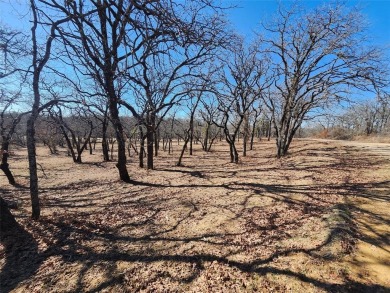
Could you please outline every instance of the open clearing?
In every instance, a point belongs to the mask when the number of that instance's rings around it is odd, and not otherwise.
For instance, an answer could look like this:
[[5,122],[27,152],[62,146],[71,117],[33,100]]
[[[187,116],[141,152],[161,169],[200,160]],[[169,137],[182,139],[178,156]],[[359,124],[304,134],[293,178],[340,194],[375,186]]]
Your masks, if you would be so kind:
[[101,162],[100,150],[90,156],[86,151],[82,158],[85,163],[76,165],[60,149],[60,155],[49,155],[47,148],[39,147],[38,160],[44,171],[40,170],[42,217],[39,222],[29,220],[30,210],[26,150],[17,150],[10,158],[10,166],[20,187],[8,186],[5,176],[0,176],[0,191],[5,198],[19,201],[21,208],[12,211],[21,225],[13,235],[2,235],[0,250],[1,292],[267,292],[389,292],[390,286],[390,144],[376,144],[317,140],[296,140],[293,145],[289,156],[280,160],[275,158],[274,142],[259,142],[239,164],[227,163],[229,158],[227,145],[220,142],[212,153],[203,153],[197,145],[193,157],[186,156],[183,162],[186,167],[174,167],[180,150],[177,145],[173,156],[161,151],[155,163],[156,170],[149,171],[138,168],[136,159],[132,158],[128,166],[132,179],[139,181],[137,185],[126,184],[119,181],[114,162]]

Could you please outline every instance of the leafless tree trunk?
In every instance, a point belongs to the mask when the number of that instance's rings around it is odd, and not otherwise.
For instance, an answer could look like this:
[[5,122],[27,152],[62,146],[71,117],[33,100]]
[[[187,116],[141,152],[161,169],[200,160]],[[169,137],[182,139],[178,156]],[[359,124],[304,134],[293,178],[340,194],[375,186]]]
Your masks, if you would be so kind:
[[110,161],[109,152],[109,148],[107,144],[107,130],[109,121],[108,120],[107,112],[106,112],[103,118],[102,125],[102,146],[103,160],[107,162]]
[[259,117],[261,113],[261,108],[259,109],[257,109],[254,107],[252,112],[253,116],[252,126],[251,130],[250,139],[250,150],[253,150],[254,138],[256,134],[256,129],[258,132],[257,126],[257,122]]
[[146,124],[146,134],[147,154],[147,169],[154,169],[154,157],[153,159],[154,153],[155,134],[156,124],[156,116],[153,110],[147,115]]
[[84,76],[88,76],[93,79],[103,92],[106,99],[110,116],[110,120],[114,128],[118,149],[117,167],[120,179],[126,182],[131,182],[126,165],[126,152],[124,130],[119,114],[119,102],[120,88],[118,84],[121,77],[121,71],[120,66],[125,63],[130,54],[126,52],[124,41],[129,24],[131,20],[130,15],[132,11],[133,4],[121,1],[96,0],[98,1],[90,1],[86,6],[84,2],[75,3],[78,1],[66,1],[64,5],[56,1],[45,1],[45,3],[58,12],[67,15],[71,15],[71,21],[74,29],[68,31],[64,29],[56,31],[67,48],[67,52],[73,52],[69,55],[70,63],[77,56],[84,68],[80,68],[79,64],[75,65],[77,75],[82,70]]
[[[182,159],[184,155],[184,153],[187,147],[188,141],[189,143],[190,140],[192,145],[193,129],[194,117],[198,106],[203,94],[203,90],[206,90],[206,85],[204,85],[202,90],[197,93],[195,97],[191,97],[195,100],[190,101],[191,104],[189,105],[190,111],[189,123],[189,127],[186,132],[184,144],[180,155],[178,161],[176,165],[181,167],[182,163]],[[192,151],[190,147],[190,152]]]
[[200,110],[200,114],[205,124],[206,124],[204,132],[204,138],[202,142],[201,140],[203,150],[207,152],[210,151],[214,141],[220,136],[220,129],[214,125],[214,121],[218,120],[217,118],[219,113],[217,105],[217,100],[213,99],[210,97],[206,100],[201,100],[202,105],[202,109]]
[[176,166],[182,166],[182,161],[186,148],[187,150],[187,145],[190,139],[190,129],[188,129],[186,133],[184,138],[184,142],[179,158],[177,163]]
[[[61,108],[57,106],[57,112],[50,110],[51,116],[60,128],[67,144],[69,150],[75,163],[82,163],[82,154],[85,149],[87,149],[87,145],[90,144],[90,150],[93,150],[90,142],[92,133],[94,129],[92,121],[87,116],[85,112],[84,113],[77,111],[76,117],[74,112],[72,119],[76,121],[76,125],[73,125],[74,129],[67,123],[63,117]],[[82,115],[86,115],[83,118]],[[86,127],[84,126],[89,125]]]
[[140,146],[139,154],[138,152],[139,158],[139,167],[142,168],[144,167],[145,148],[145,143],[146,135],[144,133],[143,128],[140,124],[139,128],[139,132]]
[[40,54],[37,37],[38,19],[38,10],[36,6],[35,0],[30,0],[33,18],[32,23],[33,24],[31,29],[32,33],[32,78],[33,102],[30,116],[28,116],[26,133],[30,181],[30,192],[32,207],[32,218],[35,220],[39,219],[40,215],[40,206],[38,180],[36,154],[35,129],[35,123],[39,114],[40,98],[41,99],[39,83],[40,83],[41,74],[50,57],[52,45],[57,27],[61,24],[69,20],[69,17],[59,20],[51,25],[50,34],[45,43],[45,50]]
[[362,20],[363,16],[355,10],[341,4],[323,6],[307,13],[295,6],[290,11],[279,8],[279,18],[269,25],[265,25],[266,30],[270,33],[271,37],[262,39],[262,43],[269,45],[264,49],[269,53],[273,68],[273,72],[277,73],[273,87],[266,97],[265,102],[273,117],[272,121],[276,136],[277,152],[278,158],[286,155],[293,138],[303,122],[313,109],[331,105],[347,98],[347,87],[365,91],[384,86],[388,77],[387,68],[382,66],[379,50],[373,47],[365,48],[364,29]]
[[232,47],[230,60],[225,60],[226,71],[222,71],[220,79],[223,87],[222,93],[217,93],[218,101],[218,108],[222,115],[222,122],[213,121],[215,124],[222,128],[225,135],[225,138],[229,145],[230,153],[230,158],[232,163],[238,163],[239,160],[236,145],[236,140],[239,135],[240,128],[249,110],[258,97],[264,90],[270,86],[270,81],[264,78],[267,68],[264,61],[258,58],[258,53],[257,44],[253,44],[247,49],[242,39],[238,38],[234,47]]
[[249,114],[248,112],[244,115],[243,126],[243,156],[244,158],[247,154],[247,146],[250,134],[249,119]]
[[[20,121],[23,116],[28,113],[22,113],[18,114],[14,117],[15,116],[6,117],[6,113],[8,109],[16,100],[17,96],[15,96],[7,100],[4,104],[0,104],[3,106],[3,110],[0,113],[0,135],[2,139],[1,150],[0,148],[1,154],[1,161],[0,168],[6,176],[8,180],[9,184],[14,185],[16,184],[14,177],[9,167],[8,159],[9,155],[9,147],[11,139],[15,132],[16,128]],[[7,118],[10,120],[9,123],[5,123]],[[0,99],[4,99],[3,93]]]

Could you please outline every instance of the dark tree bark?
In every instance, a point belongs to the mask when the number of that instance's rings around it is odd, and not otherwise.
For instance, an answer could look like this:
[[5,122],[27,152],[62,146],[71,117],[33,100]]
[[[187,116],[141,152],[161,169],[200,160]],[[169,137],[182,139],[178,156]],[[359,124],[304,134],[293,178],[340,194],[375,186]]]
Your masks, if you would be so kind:
[[103,160],[107,162],[110,161],[109,152],[109,148],[107,142],[107,135],[108,121],[107,116],[105,116],[102,123],[102,146]]
[[35,123],[38,117],[40,108],[40,97],[41,99],[39,84],[41,78],[41,74],[50,57],[52,45],[55,36],[55,32],[58,27],[69,20],[69,16],[57,21],[50,26],[50,34],[45,43],[44,51],[40,55],[37,37],[38,17],[38,13],[35,1],[34,0],[30,0],[33,18],[31,32],[32,30],[32,79],[33,99],[32,110],[27,122],[26,136],[30,179],[30,194],[32,206],[32,218],[35,220],[39,219],[40,215],[40,209],[39,192],[37,168],[36,153],[35,128]]
[[253,150],[254,140],[254,139],[256,132],[256,122],[258,121],[254,120],[252,126],[252,128],[250,140],[250,150]]
[[[125,182],[131,182],[126,165],[127,161],[126,156],[126,151],[124,131],[119,115],[118,105],[118,97],[115,89],[115,85],[113,68],[117,68],[118,52],[118,44],[113,44],[116,49],[112,49],[109,43],[109,35],[107,27],[107,23],[111,23],[108,18],[108,10],[102,8],[104,7],[99,7],[98,14],[100,22],[100,28],[103,37],[102,40],[104,63],[102,66],[104,78],[104,87],[106,91],[108,99],[108,108],[110,113],[111,121],[114,127],[117,141],[118,157],[116,166],[118,169],[120,179]],[[115,23],[117,26],[120,19],[116,19]],[[114,38],[113,43],[120,41]],[[120,15],[120,17],[125,17],[124,15]],[[115,31],[115,27],[111,29]],[[116,65],[112,64],[116,62]]]
[[11,124],[7,130],[4,124],[5,124],[5,119],[4,115],[6,110],[10,106],[14,99],[11,99],[8,104],[6,104],[3,110],[0,114],[0,132],[2,139],[2,145],[0,150],[1,154],[1,161],[0,168],[6,176],[8,180],[9,184],[14,185],[16,184],[14,177],[9,167],[8,159],[9,155],[9,145],[12,137],[15,132],[16,128],[22,117],[25,113],[20,114],[15,118],[13,120]]
[[16,185],[16,183],[12,173],[9,168],[8,160],[9,152],[9,145],[8,141],[5,141],[3,140],[1,149],[2,153],[2,158],[0,166],[0,168],[4,173],[6,176],[10,185]]
[[126,151],[124,131],[118,109],[121,89],[117,82],[121,78],[119,66],[126,63],[130,54],[126,53],[124,39],[127,35],[127,28],[131,31],[130,27],[133,20],[130,15],[135,9],[134,5],[125,1],[114,1],[101,0],[97,1],[92,1],[85,5],[80,2],[74,1],[67,1],[63,4],[57,1],[43,1],[57,12],[64,15],[70,16],[74,29],[67,32],[65,28],[57,31],[58,34],[70,53],[69,58],[73,59],[76,55],[83,65],[85,65],[83,74],[93,79],[103,92],[106,99],[111,122],[114,128],[118,149],[117,167],[120,179],[125,182],[131,182],[126,165]]
[[31,115],[27,121],[27,131],[26,136],[27,140],[28,160],[29,164],[30,184],[30,194],[32,206],[32,218],[35,220],[39,219],[40,213],[40,204],[38,186],[37,164],[36,157],[35,133],[35,122],[38,116],[37,112]]
[[251,131],[250,140],[250,150],[253,150],[254,138],[256,134],[257,126],[258,117],[260,116],[261,112],[261,107],[260,110],[254,108],[252,112],[253,112],[253,118]]
[[38,47],[36,33],[38,22],[37,10],[35,5],[35,1],[31,0],[31,6],[33,14],[32,40],[33,42],[33,66],[34,70],[33,75],[33,81],[32,85],[33,89],[33,105],[31,114],[27,121],[26,135],[28,156],[30,180],[30,194],[32,206],[32,218],[36,220],[40,217],[40,203],[39,199],[37,167],[36,156],[35,133],[35,122],[37,119],[39,114],[38,110],[40,101],[40,93],[39,86],[40,76],[44,66],[48,61],[50,54],[52,41],[52,37],[49,38],[47,42],[47,47],[43,61],[38,61]]
[[247,147],[250,133],[249,126],[249,114],[248,112],[244,115],[243,126],[243,157],[247,156]]
[[145,148],[145,143],[146,135],[144,134],[142,126],[139,126],[140,144],[140,150],[138,154],[139,156],[139,167],[142,168],[144,167]]
[[208,149],[209,135],[210,124],[206,122],[206,126],[203,142],[202,146],[203,150],[207,152]]
[[239,126],[236,128],[233,134],[229,133],[229,131],[227,128],[227,126],[224,127],[225,139],[228,144],[229,144],[230,158],[230,162],[233,163],[238,163],[239,161],[239,157],[238,152],[235,145],[237,134],[239,130]]
[[194,115],[191,115],[190,118],[190,126],[189,141],[190,139],[189,155],[192,156],[193,154],[193,146],[194,130]]
[[186,148],[187,150],[187,145],[190,139],[190,135],[189,132],[190,132],[188,129],[185,137],[183,146],[177,163],[176,166],[182,166],[182,161]]
[[[89,154],[92,155],[93,154],[93,150],[92,145],[91,137],[87,138],[84,138],[88,141],[89,149]],[[92,135],[92,132],[91,133]]]
[[156,130],[154,140],[155,138],[154,155],[156,158],[158,155],[159,148],[160,136],[160,130],[158,127]]
[[154,169],[154,157],[153,159],[154,154],[155,134],[156,125],[156,121],[155,112],[150,112],[152,113],[148,113],[146,123],[146,133],[147,153],[147,169]]

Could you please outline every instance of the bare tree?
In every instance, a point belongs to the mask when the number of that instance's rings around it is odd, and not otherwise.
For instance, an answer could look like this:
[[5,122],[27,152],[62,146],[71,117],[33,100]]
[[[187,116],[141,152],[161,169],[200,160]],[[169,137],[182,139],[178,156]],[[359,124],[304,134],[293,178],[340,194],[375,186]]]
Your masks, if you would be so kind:
[[[16,129],[23,116],[27,114],[27,112],[20,113],[12,112],[12,107],[16,105],[20,100],[20,92],[16,92],[6,91],[5,88],[8,87],[11,82],[10,78],[15,77],[16,73],[20,72],[18,60],[28,55],[28,51],[25,46],[27,37],[20,32],[1,25],[0,26],[0,80],[1,84],[0,95],[0,125],[1,147],[0,151],[1,159],[0,169],[4,172],[10,184],[15,185],[16,183],[8,164],[9,151],[9,147],[12,138],[16,131]],[[5,83],[3,87],[3,82]]]
[[379,92],[377,97],[378,111],[378,132],[381,133],[386,133],[384,132],[390,133],[390,94],[385,92]]
[[77,108],[72,111],[70,116],[66,117],[63,117],[61,108],[56,106],[56,109],[50,109],[50,115],[52,119],[56,122],[58,126],[61,130],[67,144],[69,150],[75,163],[82,163],[82,159],[81,155],[86,148],[90,140],[94,127],[93,122],[90,117],[86,114],[86,110],[82,108]]
[[0,113],[0,122],[1,150],[1,160],[0,169],[3,171],[11,185],[15,185],[16,183],[12,173],[9,167],[8,161],[9,153],[9,146],[11,142],[12,137],[15,132],[17,127],[23,116],[27,114],[26,112],[22,113],[13,113],[9,108],[16,104],[19,97],[18,93],[13,95],[9,97],[1,90],[0,101],[0,106],[2,109]]
[[51,119],[49,115],[41,114],[39,118],[37,119],[36,124],[36,138],[38,142],[42,142],[44,145],[48,147],[51,154],[57,154],[57,146],[63,145],[63,136],[59,127],[56,122]]
[[29,52],[26,47],[27,40],[27,36],[21,32],[7,27],[1,24],[0,25],[0,80],[13,75],[21,70],[18,63],[22,58],[28,56]]
[[206,89],[207,85],[205,84],[202,90],[201,90],[197,92],[190,92],[190,99],[187,106],[189,110],[189,123],[188,128],[185,133],[184,140],[184,144],[177,163],[177,167],[182,165],[182,159],[184,155],[185,150],[187,149],[187,145],[190,140],[191,145],[190,148],[190,155],[192,155],[192,144],[194,128],[194,119],[196,111],[201,99],[203,94]]
[[[143,20],[147,29],[136,30],[137,36],[130,47],[136,47],[137,43],[142,42],[142,50],[135,51],[132,57],[136,60],[132,63],[137,65],[130,68],[128,77],[132,91],[132,95],[137,98],[132,104],[137,104],[140,111],[141,122],[145,125],[146,134],[147,164],[147,169],[153,169],[153,155],[157,155],[157,138],[158,126],[172,107],[178,103],[193,90],[188,87],[188,77],[198,78],[202,76],[201,66],[205,65],[210,58],[214,57],[217,49],[225,43],[225,22],[219,17],[201,14],[205,7],[194,2],[183,8],[188,16],[184,18],[178,18],[175,9],[163,7],[167,18],[157,21],[148,19]],[[121,102],[133,112],[128,101],[124,95]],[[191,84],[195,88],[197,84]]]
[[98,113],[93,109],[89,108],[91,113],[95,118],[95,119],[99,121],[101,125],[101,137],[102,150],[103,158],[104,161],[110,161],[109,152],[108,141],[107,134],[109,126],[109,121],[110,123],[108,112],[108,105],[106,102],[102,102],[102,104],[97,107],[96,106],[93,108],[98,109]]
[[120,179],[126,182],[131,182],[126,165],[126,154],[124,130],[120,117],[118,108],[121,91],[121,73],[126,65],[127,59],[130,54],[124,43],[125,34],[131,34],[131,27],[133,20],[130,16],[134,11],[134,4],[126,1],[95,0],[97,1],[66,1],[63,5],[54,0],[46,2],[60,14],[73,16],[68,28],[61,28],[57,32],[61,37],[67,49],[68,57],[75,69],[76,73],[88,76],[96,82],[102,90],[106,98],[110,115],[110,119],[114,127],[118,149],[118,157],[117,166],[119,173]]
[[266,50],[270,54],[275,75],[275,82],[273,88],[264,96],[267,107],[273,114],[273,124],[276,134],[277,156],[280,157],[285,155],[296,132],[312,110],[339,101],[350,93],[349,89],[354,88],[365,91],[372,89],[372,85],[380,86],[384,85],[385,68],[380,59],[380,53],[378,49],[366,46],[367,41],[364,37],[363,16],[357,11],[340,4],[332,5],[327,4],[306,13],[301,7],[295,6],[288,11],[280,7],[278,17],[273,23],[264,26],[268,35],[261,39],[267,46]]
[[[67,1],[63,4],[53,0],[48,1],[40,0],[48,5],[58,13],[64,15],[72,15],[71,24],[67,29],[61,28],[57,33],[61,36],[66,48],[69,64],[75,67],[78,74],[91,78],[99,85],[107,98],[111,121],[115,129],[118,148],[118,161],[117,165],[121,179],[127,182],[131,181],[126,168],[126,159],[124,129],[119,116],[119,104],[125,105],[135,117],[146,125],[148,154],[148,167],[153,169],[153,145],[157,113],[165,111],[174,104],[173,97],[175,93],[179,70],[194,62],[194,56],[203,56],[207,50],[196,53],[195,51],[184,51],[186,60],[172,58],[173,53],[178,57],[184,54],[176,48],[185,48],[187,44],[196,44],[203,48],[211,47],[218,17],[206,17],[205,11],[212,11],[213,5],[211,1],[195,1],[177,4],[170,1],[115,1],[111,0]],[[138,109],[133,102],[129,102],[126,96],[130,84],[143,90],[143,96],[148,102],[145,108]],[[163,102],[159,104],[149,102],[156,96],[162,97]],[[170,69],[167,76],[162,77],[158,68]],[[153,89],[149,82],[158,79],[162,84],[154,83],[159,88]],[[174,64],[177,59],[181,62]]]
[[[336,120],[332,128],[337,127],[341,131],[345,131],[346,135],[346,138],[359,135],[383,134],[390,131],[390,101],[389,96],[385,93],[378,94],[375,99],[364,100],[353,104],[341,115],[335,117],[333,114],[331,118]],[[329,132],[329,126],[325,127]],[[330,129],[330,130],[334,131],[334,129]]]
[[68,15],[65,17],[56,21],[49,26],[49,33],[45,40],[43,45],[39,43],[37,35],[38,27],[40,23],[40,11],[37,6],[35,0],[30,0],[30,4],[32,13],[32,26],[31,31],[32,51],[31,49],[32,61],[31,68],[29,72],[32,76],[32,91],[33,95],[31,113],[27,121],[27,128],[26,133],[29,168],[30,180],[30,191],[32,206],[32,218],[36,220],[40,217],[40,207],[37,170],[35,133],[35,123],[39,115],[41,99],[40,82],[42,73],[51,55],[52,45],[56,35],[56,31],[59,26],[68,21],[72,17]]
[[269,82],[264,79],[267,68],[264,61],[258,58],[257,43],[246,48],[243,40],[238,39],[238,42],[231,52],[231,58],[226,61],[226,69],[221,72],[220,80],[222,86],[217,95],[218,99],[218,109],[222,114],[222,118],[220,122],[215,121],[216,124],[224,130],[225,138],[229,145],[231,162],[238,163],[238,152],[235,144],[238,137],[241,125],[253,104],[259,98],[261,93],[269,86]]
[[210,151],[214,141],[219,136],[220,132],[220,128],[215,126],[214,122],[219,120],[219,116],[220,112],[218,110],[217,99],[215,99],[215,95],[208,95],[207,98],[201,99],[202,106],[199,112],[201,118],[204,124],[203,136],[203,140],[201,140],[202,148],[204,151],[208,152]]
[[251,127],[250,140],[250,150],[253,150],[254,139],[256,134],[256,131],[259,132],[257,125],[259,118],[262,113],[262,107],[258,105],[253,105],[253,106],[250,112],[250,116],[252,123]]

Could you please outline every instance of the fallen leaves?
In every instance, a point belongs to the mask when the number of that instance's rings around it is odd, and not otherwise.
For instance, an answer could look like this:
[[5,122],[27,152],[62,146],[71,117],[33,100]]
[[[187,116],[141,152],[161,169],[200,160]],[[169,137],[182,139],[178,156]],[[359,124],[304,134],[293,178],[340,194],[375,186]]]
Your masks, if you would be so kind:
[[[95,174],[99,169],[92,165],[76,165],[72,177],[62,178],[71,162],[45,166],[53,177],[42,180],[44,215],[40,221],[33,222],[23,217],[26,210],[18,210],[18,220],[28,235],[25,244],[10,239],[2,241],[0,264],[3,270],[7,263],[12,263],[22,278],[15,281],[10,273],[4,283],[9,288],[14,284],[16,292],[73,292],[77,291],[126,292],[261,292],[306,291],[318,292],[335,283],[343,283],[346,279],[342,271],[333,270],[337,260],[325,258],[336,255],[327,240],[334,231],[328,220],[335,206],[342,203],[345,196],[355,195],[349,186],[358,180],[353,175],[354,170],[365,165],[338,148],[334,148],[325,156],[320,143],[309,143],[310,151],[278,161],[269,150],[263,152],[261,148],[268,145],[259,143],[257,152],[245,158],[243,164],[226,164],[222,145],[218,146],[221,151],[202,155],[202,160],[188,159],[187,168],[177,168],[167,171],[171,157],[163,154],[157,161],[157,170],[147,172],[131,165],[136,180],[163,185],[159,187],[125,184],[116,179],[116,174]],[[355,243],[347,238],[339,238],[335,248],[341,255],[351,251]],[[28,191],[18,191],[28,205]],[[343,223],[341,218],[336,218],[337,223]],[[108,168],[112,163],[104,163]],[[192,174],[202,174],[201,178]]]

